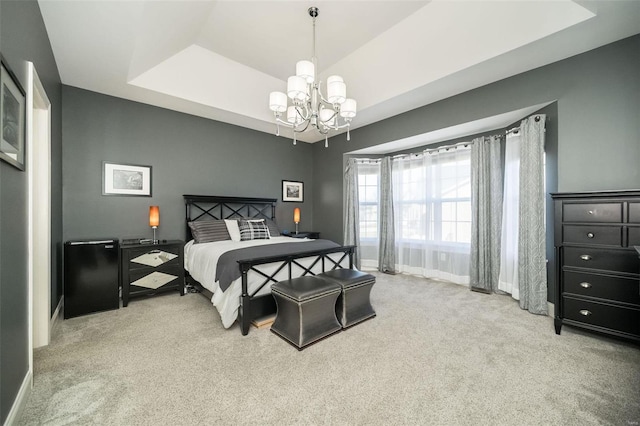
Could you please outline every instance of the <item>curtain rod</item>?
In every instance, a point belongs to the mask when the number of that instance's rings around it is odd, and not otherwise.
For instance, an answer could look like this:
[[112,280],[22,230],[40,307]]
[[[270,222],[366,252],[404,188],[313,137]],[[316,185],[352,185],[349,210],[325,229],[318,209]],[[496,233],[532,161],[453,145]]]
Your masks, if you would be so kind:
[[428,149],[423,150],[422,152],[418,153],[399,154],[392,157],[392,159],[401,158],[409,156],[418,156],[431,153],[436,152],[443,150],[447,151],[451,149],[456,149],[461,146],[467,147],[474,143],[470,141],[462,142],[450,145],[444,145],[439,147]]
[[[516,134],[519,132],[520,128],[520,126],[516,126],[518,127],[515,127],[506,131],[505,134],[509,134],[512,133]],[[535,119],[536,122],[539,122],[541,118],[541,116],[540,115],[536,115],[534,119]]]
[[373,164],[381,162],[382,159],[380,158],[375,159],[363,158],[355,158],[356,162],[365,164]]

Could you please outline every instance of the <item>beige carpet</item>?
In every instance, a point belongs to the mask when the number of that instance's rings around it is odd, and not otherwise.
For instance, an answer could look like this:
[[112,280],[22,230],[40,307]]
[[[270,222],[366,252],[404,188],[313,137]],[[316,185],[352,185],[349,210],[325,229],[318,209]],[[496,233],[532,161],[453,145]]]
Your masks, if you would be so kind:
[[402,275],[394,276],[379,275],[371,297],[378,316],[299,352],[267,329],[253,329],[243,338],[237,326],[223,330],[217,312],[205,298],[195,293],[181,297],[176,294],[132,300],[127,308],[63,321],[57,328],[51,345],[36,352],[34,388],[20,422],[25,425],[101,424],[128,425],[263,424],[346,424],[365,425],[436,424],[545,425],[596,424],[637,425],[640,420],[640,347],[564,327],[561,337],[554,334],[552,318],[532,315],[519,309],[516,302],[506,296],[479,294],[457,285]]

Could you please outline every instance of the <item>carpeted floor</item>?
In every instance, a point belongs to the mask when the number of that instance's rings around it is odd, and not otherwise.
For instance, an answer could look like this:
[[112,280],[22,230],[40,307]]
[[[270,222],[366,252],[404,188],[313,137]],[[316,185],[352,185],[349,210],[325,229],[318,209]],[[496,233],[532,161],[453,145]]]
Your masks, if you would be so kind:
[[376,274],[378,280],[372,291],[372,302],[379,316],[322,341],[300,352],[266,329],[252,329],[248,336],[241,336],[237,325],[225,331],[213,306],[201,294],[169,295],[133,300],[126,308],[63,321],[56,329],[51,345],[36,351],[34,388],[19,424],[25,425],[103,424],[124,425],[269,424],[399,425],[403,424],[472,425],[551,425],[590,424],[636,425],[640,422],[640,347],[565,327],[560,337],[554,334],[552,319],[523,312],[510,297],[472,292],[461,286],[402,275],[392,276]]

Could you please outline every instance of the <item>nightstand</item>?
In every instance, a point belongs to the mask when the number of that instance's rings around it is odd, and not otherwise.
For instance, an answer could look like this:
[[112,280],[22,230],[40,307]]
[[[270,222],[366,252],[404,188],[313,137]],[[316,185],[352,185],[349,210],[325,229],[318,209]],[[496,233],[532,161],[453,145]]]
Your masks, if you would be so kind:
[[176,290],[180,292],[181,296],[184,295],[184,265],[183,254],[184,242],[179,240],[169,240],[154,244],[129,244],[120,246],[120,279],[122,290],[123,307],[127,306],[130,298],[145,295],[151,295],[167,291]]
[[287,235],[288,236],[295,238],[302,238],[319,239],[320,237],[320,232],[310,231],[303,231],[297,233],[293,232]]

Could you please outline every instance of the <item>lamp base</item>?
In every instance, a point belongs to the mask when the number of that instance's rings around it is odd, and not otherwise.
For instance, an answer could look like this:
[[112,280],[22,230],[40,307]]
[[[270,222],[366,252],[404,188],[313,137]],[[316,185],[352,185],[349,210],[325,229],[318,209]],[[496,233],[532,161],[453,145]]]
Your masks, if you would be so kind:
[[298,235],[298,223],[295,223],[295,234]]
[[159,241],[156,237],[156,231],[157,227],[153,226],[155,227],[152,227],[153,231],[153,238],[152,243],[154,244],[158,244],[159,242]]

